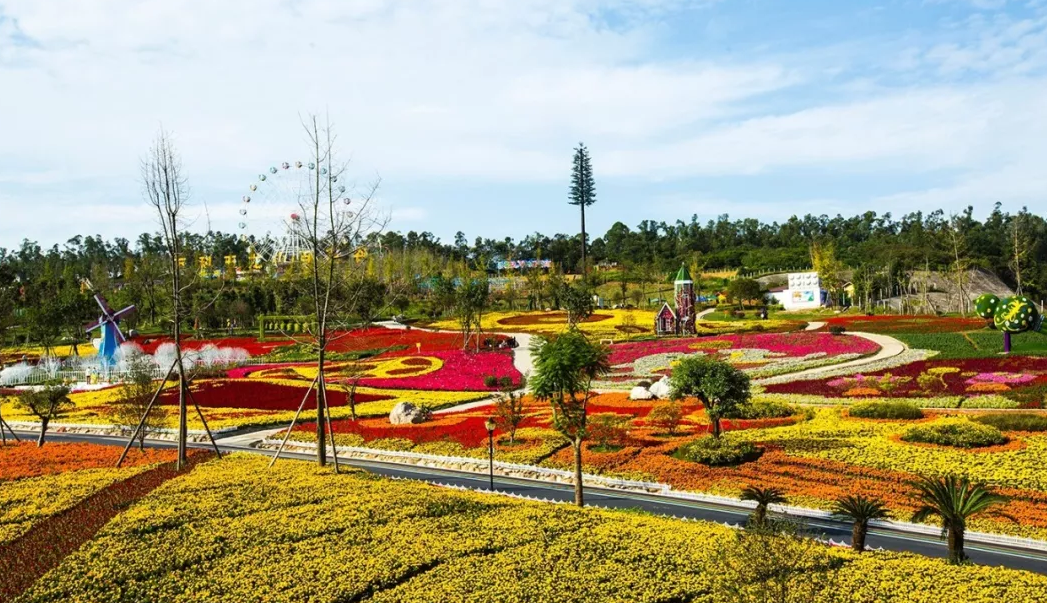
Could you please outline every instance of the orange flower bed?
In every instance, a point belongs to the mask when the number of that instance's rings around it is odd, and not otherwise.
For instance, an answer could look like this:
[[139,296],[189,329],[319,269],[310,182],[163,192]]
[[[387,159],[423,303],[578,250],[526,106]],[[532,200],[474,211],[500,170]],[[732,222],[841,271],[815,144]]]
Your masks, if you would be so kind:
[[[121,447],[86,443],[76,443],[52,442],[38,448],[34,442],[22,441],[0,447],[0,481],[18,479],[88,469],[114,467],[122,451]],[[123,466],[138,466],[175,460],[177,454],[175,450],[157,449],[148,449],[141,451],[133,447],[129,452]]]

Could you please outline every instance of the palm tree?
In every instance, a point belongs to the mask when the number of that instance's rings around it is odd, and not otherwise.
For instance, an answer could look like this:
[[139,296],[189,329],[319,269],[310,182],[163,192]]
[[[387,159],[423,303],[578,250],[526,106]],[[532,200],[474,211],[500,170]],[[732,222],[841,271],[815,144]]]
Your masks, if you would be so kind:
[[774,487],[764,488],[750,485],[743,489],[741,493],[741,500],[748,501],[755,501],[757,505],[752,514],[752,525],[759,527],[763,527],[766,523],[767,509],[770,504],[781,504],[787,502],[783,491]]
[[963,563],[967,558],[964,552],[964,537],[967,519],[975,515],[988,514],[1010,517],[992,508],[1007,502],[1007,497],[993,493],[980,484],[970,482],[968,478],[950,475],[936,478],[924,477],[912,484],[917,490],[917,498],[922,505],[913,513],[912,522],[922,522],[933,516],[940,517],[942,522],[942,538],[948,538],[949,561],[953,563]]
[[853,521],[852,536],[852,548],[859,553],[864,551],[869,520],[884,519],[891,517],[889,511],[882,501],[875,499],[870,499],[860,495],[849,495],[836,500],[832,510],[835,516]]

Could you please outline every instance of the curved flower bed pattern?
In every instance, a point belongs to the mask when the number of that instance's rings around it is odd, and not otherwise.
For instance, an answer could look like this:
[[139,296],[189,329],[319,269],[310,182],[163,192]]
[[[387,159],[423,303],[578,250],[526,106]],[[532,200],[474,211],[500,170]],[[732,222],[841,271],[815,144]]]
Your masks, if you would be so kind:
[[1040,408],[1042,404],[1047,381],[1047,357],[1010,356],[1001,358],[991,358],[920,361],[889,369],[813,380],[795,381],[765,385],[765,392],[769,394],[793,394],[842,399],[872,397],[881,398],[935,398],[950,397],[977,398],[992,395],[1014,401],[1013,407]]
[[626,342],[611,346],[610,362],[615,367],[609,378],[599,383],[600,388],[625,388],[634,386],[637,380],[655,378],[669,373],[674,362],[684,355],[701,353],[718,356],[756,377],[794,372],[814,367],[841,363],[877,352],[880,348],[875,342],[859,337],[813,332],[742,334]]

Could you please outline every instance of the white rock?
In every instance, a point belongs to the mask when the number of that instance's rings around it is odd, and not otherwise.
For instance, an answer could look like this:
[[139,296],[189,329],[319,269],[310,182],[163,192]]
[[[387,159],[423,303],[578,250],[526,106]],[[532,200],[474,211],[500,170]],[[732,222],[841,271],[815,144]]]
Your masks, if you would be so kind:
[[650,386],[649,391],[654,398],[661,399],[669,399],[671,391],[668,378],[663,376],[661,379]]
[[637,386],[632,389],[629,396],[629,400],[650,400],[654,398],[651,392],[645,388],[641,386]]
[[389,418],[390,423],[395,425],[406,424],[414,424],[426,422],[432,418],[432,413],[426,408],[415,405],[409,402],[402,402],[394,406],[390,413]]

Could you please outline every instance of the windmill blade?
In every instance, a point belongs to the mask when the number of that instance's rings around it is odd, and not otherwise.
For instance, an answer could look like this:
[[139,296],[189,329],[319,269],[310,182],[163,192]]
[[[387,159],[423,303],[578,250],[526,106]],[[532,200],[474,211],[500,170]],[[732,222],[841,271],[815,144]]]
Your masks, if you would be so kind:
[[113,322],[113,326],[116,332],[118,342],[122,344],[126,342],[127,340],[116,322]]
[[99,319],[99,320],[84,326],[85,332],[89,333],[100,328],[104,325],[104,319]]
[[96,294],[94,297],[96,301],[102,310],[105,316],[111,316],[113,313],[112,309],[109,306],[104,297],[100,294]]
[[133,314],[136,310],[136,305],[131,305],[119,311],[112,315],[112,320],[116,321]]

